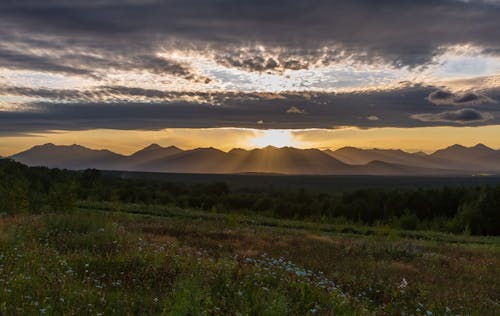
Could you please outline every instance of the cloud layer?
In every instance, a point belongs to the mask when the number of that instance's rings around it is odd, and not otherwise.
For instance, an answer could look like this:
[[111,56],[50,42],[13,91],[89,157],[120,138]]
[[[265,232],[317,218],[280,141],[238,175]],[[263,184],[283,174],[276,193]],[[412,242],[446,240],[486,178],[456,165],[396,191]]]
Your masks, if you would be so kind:
[[[469,108],[456,109],[456,106],[436,106],[425,99],[436,88],[416,86],[386,91],[379,91],[336,94],[330,93],[293,92],[272,94],[267,93],[193,93],[173,92],[117,86],[104,86],[87,91],[66,89],[62,90],[25,88],[0,86],[0,92],[19,97],[46,100],[28,103],[31,107],[0,112],[0,133],[11,134],[53,130],[79,130],[103,128],[112,129],[121,129],[156,130],[170,127],[199,128],[228,127],[242,127],[263,129],[276,128],[294,129],[317,128],[335,128],[341,126],[355,126],[360,128],[383,127],[411,127],[449,125],[478,125],[499,123],[500,111],[497,104],[489,103],[478,105],[473,109]],[[493,90],[488,92],[492,98],[500,99],[500,92]],[[300,106],[290,106],[290,104],[300,104]]]
[[[374,1],[368,0],[311,1],[295,0],[260,1],[220,0],[215,3],[201,0],[138,1],[98,0],[75,0],[70,3],[62,0],[18,0],[0,2],[0,32],[5,46],[0,52],[0,62],[2,66],[78,73],[88,66],[85,62],[91,52],[94,57],[93,63],[105,63],[117,56],[127,62],[163,49],[192,49],[205,52],[212,51],[217,61],[227,66],[255,71],[303,69],[313,64],[326,64],[347,58],[370,63],[384,61],[397,66],[421,66],[427,63],[446,46],[467,44],[482,47],[486,54],[500,54],[500,40],[496,32],[499,28],[500,5],[495,1],[425,0],[421,1],[399,0]],[[43,55],[43,50],[55,50],[64,48],[66,56],[59,61]],[[161,71],[165,69],[185,75],[182,67],[177,69],[160,61],[151,68]],[[11,49],[27,48],[30,53],[23,56]],[[66,66],[70,58],[83,69]],[[150,64],[147,60],[142,66],[148,69]]]
[[[405,127],[451,125],[499,124],[499,81],[477,89],[463,89],[459,92],[448,91],[426,71],[452,51],[467,51],[473,48],[479,55],[500,58],[500,5],[499,1],[420,0],[337,0],[279,0],[273,1],[251,0],[161,0],[44,0],[0,1],[0,135],[55,130],[80,130],[100,128],[153,130],[171,127],[333,128],[340,126],[373,127]],[[480,67],[473,63],[471,72],[482,74]]]

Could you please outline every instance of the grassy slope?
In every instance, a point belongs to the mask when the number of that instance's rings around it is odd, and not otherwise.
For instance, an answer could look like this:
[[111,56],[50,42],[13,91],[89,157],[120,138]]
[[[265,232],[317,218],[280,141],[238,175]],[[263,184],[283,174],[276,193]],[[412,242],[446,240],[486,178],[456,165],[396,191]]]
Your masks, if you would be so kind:
[[428,311],[437,314],[496,315],[500,309],[500,239],[457,236],[421,232],[413,233],[357,227],[347,227],[219,214],[164,208],[149,208],[131,205],[122,208],[126,211],[145,214],[102,212],[113,206],[105,205],[81,205],[88,208],[72,214],[8,217],[0,218],[0,314],[145,314],[190,315],[207,314],[300,315],[315,314],[356,315],[369,313],[425,315]]

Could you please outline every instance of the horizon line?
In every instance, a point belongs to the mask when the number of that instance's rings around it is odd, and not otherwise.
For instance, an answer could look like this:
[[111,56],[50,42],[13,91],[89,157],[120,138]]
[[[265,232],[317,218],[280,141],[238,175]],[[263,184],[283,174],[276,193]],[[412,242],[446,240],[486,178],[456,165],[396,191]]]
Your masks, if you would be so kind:
[[151,143],[143,146],[129,154],[124,153],[106,148],[93,148],[89,146],[81,145],[76,143],[70,144],[57,144],[53,142],[44,143],[38,144],[9,155],[0,155],[1,158],[8,158],[32,149],[38,147],[50,145],[60,147],[64,147],[79,146],[90,150],[101,151],[107,151],[124,156],[130,156],[147,148],[155,145],[164,148],[174,147],[180,150],[185,151],[200,149],[215,149],[225,153],[228,153],[233,150],[239,150],[250,151],[258,149],[273,148],[277,149],[290,148],[302,150],[309,150],[314,149],[322,151],[328,151],[326,150],[336,151],[345,148],[353,148],[363,150],[385,150],[402,151],[409,154],[424,153],[429,155],[441,150],[455,146],[461,146],[465,148],[473,148],[481,145],[493,150],[500,150],[500,148],[494,148],[485,144],[484,142],[479,142],[471,146],[464,145],[459,143],[455,143],[443,146],[438,149],[432,151],[420,150],[410,151],[399,148],[364,147],[349,146],[349,145],[338,147],[309,147],[287,146],[282,146],[268,145],[259,147],[257,146],[244,148],[240,147],[233,147],[227,150],[213,146],[184,147],[172,144],[168,145],[161,145],[157,143]]

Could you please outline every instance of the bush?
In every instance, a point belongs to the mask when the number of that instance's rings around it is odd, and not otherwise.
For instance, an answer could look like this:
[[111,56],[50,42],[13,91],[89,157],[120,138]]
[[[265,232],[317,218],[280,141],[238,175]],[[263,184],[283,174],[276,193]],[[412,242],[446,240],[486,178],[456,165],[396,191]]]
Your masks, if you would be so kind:
[[399,222],[400,228],[407,230],[415,230],[417,227],[419,221],[417,216],[413,213],[412,213],[408,210],[406,210],[404,214],[399,218]]

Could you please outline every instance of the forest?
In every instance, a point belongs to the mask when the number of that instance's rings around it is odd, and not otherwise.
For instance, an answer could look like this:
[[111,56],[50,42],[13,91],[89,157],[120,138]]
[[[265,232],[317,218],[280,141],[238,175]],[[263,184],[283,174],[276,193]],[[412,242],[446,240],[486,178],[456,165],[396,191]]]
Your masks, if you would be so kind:
[[139,179],[123,179],[115,176],[105,175],[98,170],[72,171],[28,166],[3,158],[0,162],[0,214],[11,215],[27,213],[68,212],[75,210],[81,201],[111,202],[118,211],[121,206],[130,203],[149,205],[162,205],[220,213],[255,214],[283,219],[307,220],[317,222],[346,223],[373,226],[388,226],[395,229],[440,231],[458,234],[485,235],[500,235],[500,185],[490,185],[419,188],[414,189],[374,188],[359,189],[341,192],[319,192],[305,188],[295,189],[284,189],[249,187],[241,187],[235,188],[223,182],[190,184],[174,182]]

